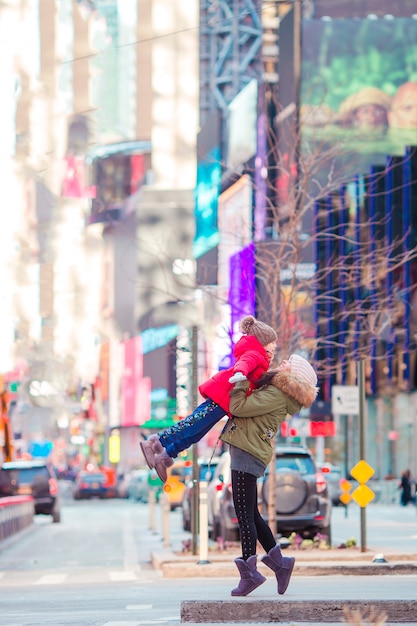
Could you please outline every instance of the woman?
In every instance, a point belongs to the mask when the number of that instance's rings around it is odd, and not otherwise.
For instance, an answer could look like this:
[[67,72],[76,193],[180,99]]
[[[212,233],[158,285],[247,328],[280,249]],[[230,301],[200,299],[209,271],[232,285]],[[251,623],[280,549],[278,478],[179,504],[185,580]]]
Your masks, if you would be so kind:
[[232,487],[234,504],[238,520],[242,550],[242,557],[235,559],[241,578],[237,587],[230,592],[234,596],[245,596],[262,584],[266,579],[256,569],[256,545],[258,540],[267,554],[260,559],[275,572],[279,594],[285,593],[290,580],[295,561],[294,557],[283,557],[270,528],[260,514],[257,504],[257,479],[263,475],[272,458],[273,451],[271,443],[287,414],[294,415],[303,407],[310,407],[317,395],[317,377],[313,368],[303,357],[294,354],[288,360],[284,360],[276,369],[268,372],[260,379],[257,389],[247,396],[248,382],[238,382],[231,391],[230,410],[233,416],[228,422],[221,436],[222,441],[230,444]]

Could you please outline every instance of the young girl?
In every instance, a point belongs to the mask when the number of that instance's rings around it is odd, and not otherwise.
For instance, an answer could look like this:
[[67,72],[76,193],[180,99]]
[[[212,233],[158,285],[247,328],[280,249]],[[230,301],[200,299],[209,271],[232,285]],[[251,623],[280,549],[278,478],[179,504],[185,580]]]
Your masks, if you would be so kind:
[[278,593],[283,594],[288,587],[295,561],[294,557],[283,557],[280,549],[268,525],[259,512],[257,501],[257,479],[263,475],[273,456],[273,449],[271,445],[281,423],[288,414],[293,415],[303,407],[309,407],[315,400],[317,393],[317,376],[312,366],[303,357],[294,354],[288,360],[284,360],[277,368],[266,373],[258,383],[258,388],[248,395],[248,383],[238,382],[231,391],[230,410],[233,416],[228,422],[220,438],[230,445],[232,490],[234,504],[239,526],[242,556],[235,560],[241,579],[237,587],[230,594],[234,596],[245,596],[262,584],[266,580],[256,568],[256,546],[258,540],[267,553],[260,559],[274,571],[277,581]]
[[250,315],[243,318],[240,323],[240,329],[243,335],[236,344],[234,348],[235,363],[233,367],[219,372],[199,387],[200,394],[206,399],[191,414],[173,426],[158,434],[151,435],[147,440],[140,443],[145,459],[150,469],[155,468],[161,480],[165,482],[167,478],[167,468],[173,464],[173,459],[181,452],[200,440],[222,417],[229,414],[230,391],[233,387],[233,383],[239,380],[248,380],[247,387],[249,393],[252,387],[268,369],[276,348],[277,335],[274,329]]

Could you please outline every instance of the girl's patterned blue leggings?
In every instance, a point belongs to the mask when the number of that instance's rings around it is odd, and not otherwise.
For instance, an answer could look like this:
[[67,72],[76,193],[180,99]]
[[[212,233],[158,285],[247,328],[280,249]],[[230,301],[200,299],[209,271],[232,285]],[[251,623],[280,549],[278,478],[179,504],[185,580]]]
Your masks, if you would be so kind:
[[159,434],[160,440],[166,451],[170,457],[174,458],[181,452],[200,440],[225,414],[225,410],[210,399],[208,399],[201,404],[188,416],[178,422],[178,423]]

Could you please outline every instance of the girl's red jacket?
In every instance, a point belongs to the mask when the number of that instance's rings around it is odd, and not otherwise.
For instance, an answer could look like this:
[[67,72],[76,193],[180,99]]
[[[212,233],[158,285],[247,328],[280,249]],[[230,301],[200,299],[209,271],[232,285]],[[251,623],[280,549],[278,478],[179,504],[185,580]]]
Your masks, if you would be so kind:
[[245,375],[252,384],[256,383],[262,375],[268,370],[270,362],[270,356],[260,342],[253,336],[243,335],[236,344],[234,348],[235,364],[230,368],[220,371],[208,380],[200,385],[199,390],[201,395],[205,398],[209,398],[225,410],[225,413],[229,415],[230,392],[234,385],[228,382],[230,377],[236,372],[240,372]]

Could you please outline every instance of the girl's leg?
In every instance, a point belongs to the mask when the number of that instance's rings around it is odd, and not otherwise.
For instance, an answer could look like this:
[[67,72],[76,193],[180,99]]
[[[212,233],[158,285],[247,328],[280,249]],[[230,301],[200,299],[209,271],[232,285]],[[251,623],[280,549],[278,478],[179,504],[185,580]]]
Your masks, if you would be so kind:
[[188,448],[194,443],[198,442],[226,413],[221,407],[211,400],[208,399],[201,404],[188,416],[171,427],[159,434],[159,438],[161,443],[170,457],[174,458],[182,451]]

